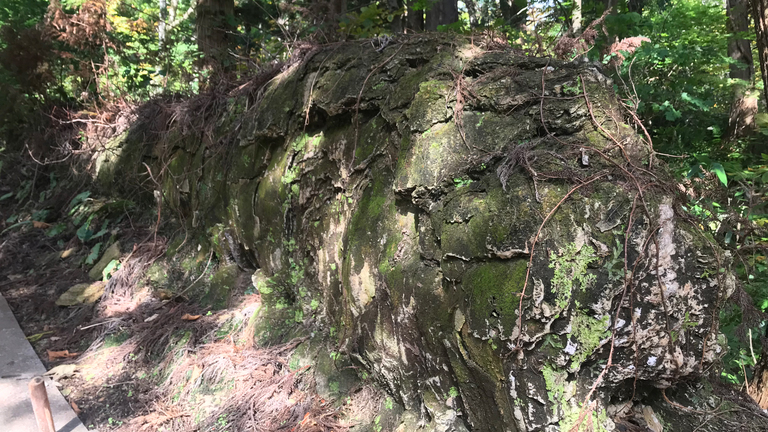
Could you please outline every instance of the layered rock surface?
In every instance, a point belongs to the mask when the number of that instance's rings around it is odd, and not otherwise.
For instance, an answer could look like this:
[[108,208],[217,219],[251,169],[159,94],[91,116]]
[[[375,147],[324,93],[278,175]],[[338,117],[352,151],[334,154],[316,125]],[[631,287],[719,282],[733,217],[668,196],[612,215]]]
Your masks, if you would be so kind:
[[[380,51],[358,42],[323,47],[274,77],[261,91],[236,93],[225,99],[212,131],[184,130],[168,122],[169,133],[149,137],[136,126],[115,140],[97,162],[102,181],[120,179],[146,161],[160,179],[166,207],[190,228],[209,233],[219,252],[245,270],[259,269],[254,280],[275,316],[333,329],[343,351],[367,369],[402,405],[437,430],[519,431],[568,430],[581,420],[598,430],[613,430],[608,407],[631,399],[636,382],[662,388],[699,373],[720,356],[716,310],[732,284],[727,261],[694,226],[679,219],[672,195],[663,191],[667,181],[654,167],[650,147],[625,123],[609,81],[594,64],[564,63],[483,49],[462,38],[415,36],[398,40]],[[587,410],[581,405],[597,381]]]

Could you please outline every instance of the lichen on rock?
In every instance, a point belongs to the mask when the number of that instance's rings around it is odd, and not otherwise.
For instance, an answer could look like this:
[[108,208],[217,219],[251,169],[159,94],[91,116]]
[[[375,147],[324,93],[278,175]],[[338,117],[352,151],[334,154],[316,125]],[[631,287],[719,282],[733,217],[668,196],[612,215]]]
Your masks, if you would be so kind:
[[[442,35],[404,37],[383,53],[357,43],[318,49],[267,84],[257,108],[244,111],[230,103],[222,116],[238,116],[241,126],[234,148],[215,154],[193,134],[179,137],[179,149],[171,148],[173,179],[164,187],[170,204],[192,227],[222,225],[244,257],[226,272],[257,266],[262,287],[269,277],[281,290],[279,296],[264,292],[266,301],[282,302],[279,317],[317,328],[342,328],[340,347],[386,389],[393,398],[433,430],[548,431],[575,426],[583,410],[596,431],[613,427],[606,414],[609,404],[630,396],[623,391],[630,381],[663,388],[699,374],[722,354],[714,318],[729,278],[709,269],[717,253],[675,214],[670,192],[647,185],[654,168],[641,166],[651,150],[624,123],[608,79],[591,63],[566,63],[479,50],[466,38]],[[620,148],[593,123],[587,97],[606,127],[622,139]],[[457,109],[457,75],[472,92]],[[562,87],[584,83],[582,97],[562,97]],[[612,352],[611,364],[584,408],[585,399]],[[221,275],[222,287],[231,275]],[[123,146],[140,145],[127,139]],[[639,191],[634,180],[645,182]]]

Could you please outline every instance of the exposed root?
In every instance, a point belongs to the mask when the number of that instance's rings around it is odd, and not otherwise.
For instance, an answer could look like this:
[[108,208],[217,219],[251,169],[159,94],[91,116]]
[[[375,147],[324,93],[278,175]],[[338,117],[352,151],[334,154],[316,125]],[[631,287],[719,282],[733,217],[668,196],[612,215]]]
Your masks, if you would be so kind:
[[564,202],[575,192],[579,189],[607,175],[607,171],[594,176],[590,179],[580,184],[573,187],[569,191],[547,215],[539,227],[536,234],[533,239],[530,250],[530,256],[523,287],[520,294],[520,298],[518,312],[517,326],[519,330],[517,341],[515,346],[515,350],[522,350],[522,338],[523,332],[522,323],[523,325],[522,317],[523,301],[530,276],[530,272],[533,265],[533,260],[536,243],[545,224]]
[[370,73],[366,77],[360,90],[355,105],[355,112],[354,116],[355,130],[355,136],[351,161],[349,167],[350,171],[354,163],[358,141],[359,135],[359,112],[360,102],[367,83],[371,76],[397,56],[405,45],[404,43],[401,43],[398,49],[389,57],[381,63],[374,66]]

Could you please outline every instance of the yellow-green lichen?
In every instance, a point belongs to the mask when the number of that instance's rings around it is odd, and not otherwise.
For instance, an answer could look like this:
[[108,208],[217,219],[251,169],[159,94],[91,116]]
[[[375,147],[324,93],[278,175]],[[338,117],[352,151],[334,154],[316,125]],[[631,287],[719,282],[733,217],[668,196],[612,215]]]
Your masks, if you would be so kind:
[[567,372],[561,371],[547,363],[542,370],[549,401],[554,403],[556,407],[564,403],[565,389],[565,384],[567,377]]
[[572,334],[579,345],[572,359],[572,368],[575,368],[586,360],[599,346],[601,341],[610,336],[610,331],[607,330],[609,318],[608,316],[598,319],[589,316],[577,310],[572,322]]
[[554,275],[552,279],[552,290],[557,296],[556,305],[560,311],[567,309],[570,303],[573,289],[577,286],[584,290],[595,281],[595,275],[587,273],[587,266],[598,259],[592,246],[584,245],[579,250],[574,243],[570,243],[560,250],[559,254],[552,253],[549,267],[555,269]]

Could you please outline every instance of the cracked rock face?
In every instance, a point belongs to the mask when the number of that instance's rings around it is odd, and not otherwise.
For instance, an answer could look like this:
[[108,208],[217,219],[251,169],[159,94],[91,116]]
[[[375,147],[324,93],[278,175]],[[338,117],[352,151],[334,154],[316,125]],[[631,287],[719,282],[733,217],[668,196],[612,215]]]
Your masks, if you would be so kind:
[[[671,197],[649,183],[665,183],[648,166],[649,149],[624,121],[607,79],[591,64],[569,64],[482,50],[464,39],[418,36],[399,40],[380,53],[365,44],[353,43],[321,49],[269,82],[256,109],[246,96],[231,98],[225,116],[237,117],[237,121],[222,122],[216,133],[224,137],[235,122],[240,125],[236,141],[227,152],[215,152],[197,135],[182,136],[170,167],[176,182],[165,191],[176,209],[200,227],[220,226],[236,239],[243,256],[279,285],[292,308],[302,311],[305,325],[314,321],[338,328],[344,350],[371,373],[400,402],[435,430],[522,431],[569,430],[582,414],[597,431],[614,429],[605,407],[631,395],[634,380],[661,388],[698,373],[721,355],[714,310],[734,284],[727,270],[729,264],[695,228],[676,218]],[[612,366],[603,375],[584,414],[581,405],[606,364],[613,345]]]

